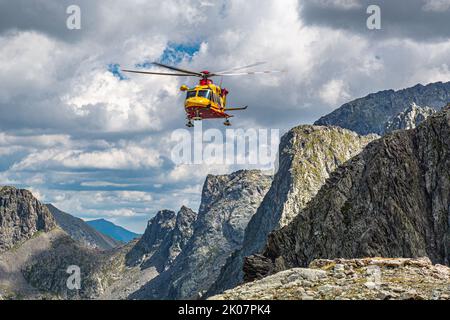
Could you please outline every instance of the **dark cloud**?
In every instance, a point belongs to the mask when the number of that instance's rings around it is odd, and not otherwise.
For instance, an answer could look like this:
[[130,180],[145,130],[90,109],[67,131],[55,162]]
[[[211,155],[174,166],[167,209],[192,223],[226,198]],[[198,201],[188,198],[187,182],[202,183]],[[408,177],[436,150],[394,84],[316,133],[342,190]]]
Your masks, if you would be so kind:
[[[76,41],[82,39],[86,34],[92,30],[98,19],[98,7],[93,3],[96,1],[80,0],[64,0],[56,1],[34,0],[0,0],[0,34],[13,30],[32,31],[38,31],[65,41]],[[69,30],[66,24],[67,18],[70,16],[65,12],[70,5],[77,5],[82,9],[81,13],[82,21],[81,30]]]
[[[376,39],[380,39],[392,37],[399,38],[407,37],[419,41],[437,41],[450,38],[450,10],[445,10],[447,6],[433,6],[429,4],[424,0],[354,0],[359,5],[345,8],[341,6],[324,5],[324,3],[338,3],[339,0],[320,1],[314,0],[304,0],[300,2],[300,14],[302,19],[309,25],[318,25],[341,29]],[[369,15],[365,12],[370,5],[377,5],[381,7],[382,26],[382,30],[369,30],[365,24]]]

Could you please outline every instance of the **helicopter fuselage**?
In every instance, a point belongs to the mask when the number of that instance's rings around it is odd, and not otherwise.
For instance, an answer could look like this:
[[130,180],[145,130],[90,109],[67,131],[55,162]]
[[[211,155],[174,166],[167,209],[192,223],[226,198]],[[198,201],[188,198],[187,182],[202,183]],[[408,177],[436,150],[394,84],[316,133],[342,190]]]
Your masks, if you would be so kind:
[[226,106],[226,97],[229,92],[225,89],[213,84],[211,80],[207,79],[199,82],[201,83],[193,88],[187,88],[186,86],[182,86],[181,90],[186,91],[185,108],[187,118],[191,120],[196,120],[220,118],[230,118],[231,116],[225,112]]

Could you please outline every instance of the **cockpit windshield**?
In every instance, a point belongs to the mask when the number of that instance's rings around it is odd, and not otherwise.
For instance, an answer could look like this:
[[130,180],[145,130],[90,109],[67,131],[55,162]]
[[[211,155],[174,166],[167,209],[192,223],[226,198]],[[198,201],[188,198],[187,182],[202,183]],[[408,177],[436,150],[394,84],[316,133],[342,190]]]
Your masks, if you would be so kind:
[[202,97],[207,99],[211,99],[210,98],[211,91],[209,90],[199,90],[198,93],[198,97]]
[[186,99],[192,98],[196,96],[197,92],[198,91],[192,90],[188,91],[187,92]]

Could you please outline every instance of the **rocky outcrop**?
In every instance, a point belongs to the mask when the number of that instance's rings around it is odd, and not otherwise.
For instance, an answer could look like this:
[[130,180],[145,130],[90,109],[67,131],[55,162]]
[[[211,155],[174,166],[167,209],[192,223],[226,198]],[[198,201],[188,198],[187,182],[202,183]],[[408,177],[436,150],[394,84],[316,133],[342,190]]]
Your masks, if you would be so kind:
[[[30,257],[26,260],[21,268],[22,273],[28,284],[40,292],[30,297],[34,298],[69,299],[94,299],[103,293],[105,289],[118,279],[120,279],[125,271],[125,254],[130,248],[123,247],[113,251],[101,251],[84,247],[63,232],[60,232],[49,241],[48,246],[39,250],[33,250],[29,253]],[[67,287],[67,282],[71,273],[68,272],[70,266],[74,266],[79,267],[80,272],[81,288],[76,290]],[[34,245],[26,242],[25,246],[32,246]],[[18,294],[23,294],[20,290]]]
[[162,272],[168,269],[172,264],[178,255],[183,251],[193,234],[193,230],[197,215],[194,211],[184,206],[183,206],[177,214],[174,228],[173,228],[168,236],[149,259],[142,264],[142,268],[147,268],[153,266],[156,268],[158,272]]
[[57,225],[67,233],[71,238],[89,248],[100,249],[105,250],[109,250],[121,245],[121,242],[115,240],[99,232],[91,227],[84,221],[60,210],[51,204],[46,204],[47,208],[49,209],[53,216],[56,221]]
[[414,259],[401,259],[368,258],[364,259],[354,259],[316,260],[312,262],[308,268],[296,268],[287,270],[257,281],[243,285],[217,296],[212,297],[213,300],[375,300],[450,300],[450,268],[442,265],[433,265],[428,258]]
[[358,155],[335,171],[318,193],[288,226],[271,234],[263,254],[250,257],[245,261],[246,279],[251,280],[291,268],[307,266],[313,259],[324,258],[352,258],[378,256],[389,257],[429,257],[433,263],[450,264],[450,106],[443,111],[430,117],[416,129],[404,131],[398,131],[370,144]]
[[127,255],[126,259],[129,266],[134,266],[143,263],[155,253],[162,243],[169,242],[171,233],[175,226],[176,222],[176,214],[174,211],[166,210],[160,210],[149,222],[144,234],[134,247]]
[[288,224],[318,191],[330,174],[339,166],[357,154],[370,142],[379,137],[375,135],[362,137],[348,130],[335,127],[300,126],[289,131],[281,140],[279,150],[279,166],[272,185],[256,213],[250,221],[246,229],[242,248],[233,253],[222,270],[218,279],[210,289],[208,294],[215,294],[235,286],[243,281],[243,273],[242,268],[244,257],[258,252],[263,249],[270,232]]
[[[130,248],[123,248],[108,252],[90,248],[72,238],[58,226],[52,214],[47,207],[36,199],[31,192],[10,187],[2,187],[0,191],[0,288],[0,295],[10,299],[80,299],[95,298],[123,272],[125,252]],[[66,283],[69,276],[67,270],[70,265],[80,266],[83,287],[79,290],[68,290]],[[72,230],[77,227],[71,226]]]
[[363,135],[374,133],[383,135],[388,122],[392,120],[396,116],[410,107],[412,103],[421,106],[427,106],[436,110],[440,110],[450,102],[450,82],[444,83],[438,82],[424,86],[419,84],[413,87],[397,91],[391,90],[383,91],[369,95],[363,98],[357,99],[345,104],[331,113],[316,121],[315,125],[333,125],[349,129]]
[[410,107],[396,116],[392,119],[386,123],[384,133],[390,133],[394,131],[399,130],[407,129],[407,130],[416,128],[418,125],[424,121],[430,116],[437,112],[436,110],[428,107],[422,107],[418,106],[413,102]]
[[135,299],[183,299],[195,298],[207,289],[216,279],[228,256],[235,250],[241,247],[244,235],[244,231],[251,217],[253,216],[270,186],[273,178],[257,170],[240,171],[227,175],[209,175],[204,183],[200,208],[193,230],[193,234],[185,247],[177,257],[172,266],[128,298]]
[[0,252],[5,251],[31,238],[39,232],[46,232],[51,230],[56,227],[56,223],[52,215],[45,205],[41,204],[29,191],[17,189],[13,187],[0,187]]

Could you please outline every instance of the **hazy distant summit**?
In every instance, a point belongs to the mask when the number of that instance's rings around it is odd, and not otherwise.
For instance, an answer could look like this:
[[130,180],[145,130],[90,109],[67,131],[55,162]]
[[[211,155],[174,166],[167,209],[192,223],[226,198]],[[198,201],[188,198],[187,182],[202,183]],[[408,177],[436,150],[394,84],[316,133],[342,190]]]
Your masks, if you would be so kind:
[[140,237],[141,235],[130,231],[122,227],[118,226],[111,222],[104,219],[99,219],[95,220],[87,221],[88,226],[89,225],[98,231],[116,240],[121,242],[126,243],[132,240]]

